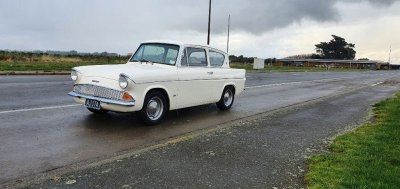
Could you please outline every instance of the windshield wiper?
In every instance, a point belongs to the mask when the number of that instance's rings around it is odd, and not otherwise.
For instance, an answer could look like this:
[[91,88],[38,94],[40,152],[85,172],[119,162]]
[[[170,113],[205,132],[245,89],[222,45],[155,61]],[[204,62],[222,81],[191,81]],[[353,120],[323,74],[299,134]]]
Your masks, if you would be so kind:
[[147,62],[153,64],[153,62],[147,59],[143,58],[139,60],[140,63],[145,62]]
[[145,58],[140,58],[142,59],[133,59],[133,61],[136,61],[142,64],[142,63],[146,62],[145,63],[155,64],[153,63],[162,64],[166,64],[164,63],[159,62],[151,61]]

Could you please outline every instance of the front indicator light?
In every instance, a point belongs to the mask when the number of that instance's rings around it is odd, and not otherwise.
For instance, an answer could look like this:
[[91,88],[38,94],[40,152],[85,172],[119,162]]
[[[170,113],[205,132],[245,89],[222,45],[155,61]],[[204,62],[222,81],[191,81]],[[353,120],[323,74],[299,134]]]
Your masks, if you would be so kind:
[[122,96],[122,99],[125,101],[133,101],[133,97],[129,94],[130,93],[124,92]]

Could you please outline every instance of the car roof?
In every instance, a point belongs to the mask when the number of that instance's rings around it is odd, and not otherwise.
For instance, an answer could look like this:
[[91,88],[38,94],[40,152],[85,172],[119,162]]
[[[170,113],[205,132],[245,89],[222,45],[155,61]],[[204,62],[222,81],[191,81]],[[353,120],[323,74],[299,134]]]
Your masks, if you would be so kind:
[[176,41],[160,40],[148,40],[150,41],[146,41],[142,43],[159,43],[170,44],[182,46],[194,46],[207,48],[213,50],[218,51],[222,53],[227,54],[227,53],[223,51],[216,48],[212,47],[208,45],[203,45],[187,43]]

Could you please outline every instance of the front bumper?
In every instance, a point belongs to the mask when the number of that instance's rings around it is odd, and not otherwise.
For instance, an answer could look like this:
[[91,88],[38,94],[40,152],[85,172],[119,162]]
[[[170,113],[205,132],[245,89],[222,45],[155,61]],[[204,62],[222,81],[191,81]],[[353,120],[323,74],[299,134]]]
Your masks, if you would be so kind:
[[103,103],[118,105],[127,106],[133,106],[135,105],[135,101],[128,101],[116,100],[104,98],[92,96],[77,93],[73,91],[71,92],[70,92],[67,94],[74,97],[81,98],[90,99],[99,101]]

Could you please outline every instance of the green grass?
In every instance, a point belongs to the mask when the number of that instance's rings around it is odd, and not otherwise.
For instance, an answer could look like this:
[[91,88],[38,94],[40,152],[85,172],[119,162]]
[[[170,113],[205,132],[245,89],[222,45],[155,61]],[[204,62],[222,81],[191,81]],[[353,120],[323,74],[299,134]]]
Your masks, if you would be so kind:
[[87,65],[112,64],[125,63],[129,58],[129,56],[116,56],[94,55],[62,55],[38,54],[26,52],[18,52],[0,51],[0,73],[9,72],[23,72],[28,71],[45,72],[49,72],[70,71],[73,67]]
[[104,64],[108,64],[110,63],[95,62],[97,63],[91,62],[55,62],[33,63],[5,62],[0,62],[0,71],[70,71],[73,67],[85,65],[95,65]]
[[[261,71],[274,72],[327,72],[325,71],[333,72],[337,71],[335,72],[341,71],[339,72],[348,71],[367,71],[367,69],[355,69],[335,68],[330,68],[328,71],[326,68],[308,67],[304,67],[284,66],[279,66],[265,65],[265,68]],[[236,68],[250,70],[254,70],[253,68],[253,64],[245,63],[232,63],[229,65],[233,68]]]
[[400,188],[400,92],[395,97],[381,102],[375,105],[374,111],[376,118],[374,122],[365,125],[349,133],[336,138],[330,148],[330,153],[315,156],[310,159],[309,171],[305,178],[310,188],[386,188],[391,189],[396,188]]

